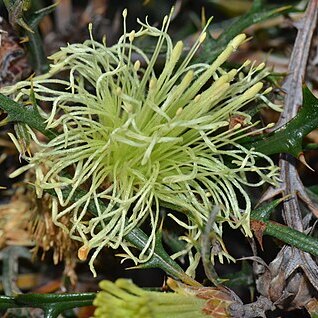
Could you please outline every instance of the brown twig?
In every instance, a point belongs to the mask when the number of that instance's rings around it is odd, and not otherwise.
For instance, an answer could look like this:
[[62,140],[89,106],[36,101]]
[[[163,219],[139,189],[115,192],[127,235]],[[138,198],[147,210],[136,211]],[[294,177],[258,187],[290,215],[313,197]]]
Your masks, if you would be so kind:
[[[311,40],[317,21],[317,16],[318,0],[311,0],[308,5],[306,12],[302,20],[297,23],[298,32],[289,64],[289,72],[284,83],[283,88],[286,93],[285,98],[284,109],[277,124],[277,128],[283,126],[295,116],[302,103],[302,85],[308,59]],[[301,212],[299,207],[297,194],[312,211],[316,214],[317,210],[308,196],[296,170],[295,165],[296,160],[288,155],[282,155],[280,159],[281,175],[281,185],[277,188],[270,188],[262,198],[262,202],[280,193],[285,195],[292,194],[292,198],[284,202],[284,211],[283,215],[287,225],[301,231],[304,230],[302,222]]]
[[302,85],[305,75],[313,33],[317,23],[317,0],[311,0],[308,5],[305,15],[299,22],[295,23],[295,25],[298,31],[294,46],[290,60],[288,74],[285,79],[282,89],[286,91],[285,100],[285,106],[283,111],[276,126],[278,128],[290,121],[297,113],[298,109],[302,104]]
[[[283,126],[295,116],[302,103],[303,98],[302,91],[302,85],[305,74],[309,53],[310,46],[314,30],[317,23],[317,18],[318,0],[311,0],[308,4],[304,17],[295,25],[298,31],[293,50],[289,64],[289,73],[283,85],[283,89],[286,93],[284,110],[281,115],[276,128]],[[317,210],[307,195],[303,184],[295,167],[296,159],[288,155],[282,154],[280,160],[281,175],[280,173],[281,185],[277,188],[270,188],[263,197],[262,200],[268,199],[278,194],[291,195],[289,199],[284,201],[283,210],[283,216],[284,220],[288,226],[303,232],[306,228],[307,224],[304,225],[299,203],[299,198],[316,214]],[[284,282],[281,288],[288,289],[288,284],[287,279],[300,267],[313,287],[318,291],[318,267],[316,263],[308,253],[305,253],[295,248],[285,247],[280,252],[270,266],[273,270],[276,263],[284,263],[284,270],[278,273],[275,269],[270,272],[271,280],[267,292],[269,297],[273,291],[273,283],[278,276],[282,276]],[[261,281],[264,283],[264,276]]]

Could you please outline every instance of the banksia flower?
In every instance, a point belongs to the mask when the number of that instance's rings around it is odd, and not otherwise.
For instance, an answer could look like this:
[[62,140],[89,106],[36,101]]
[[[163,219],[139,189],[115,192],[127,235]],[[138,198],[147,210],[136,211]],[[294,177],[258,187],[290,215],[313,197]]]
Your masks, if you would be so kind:
[[[71,238],[83,243],[78,255],[83,260],[91,249],[95,250],[91,258],[91,269],[94,259],[105,245],[117,249],[120,245],[135,263],[144,262],[151,257],[155,243],[155,236],[161,221],[159,210],[161,204],[175,207],[179,212],[169,214],[184,230],[187,247],[177,255],[187,254],[197,241],[214,205],[221,206],[214,228],[218,240],[222,243],[222,225],[225,221],[234,228],[240,227],[246,235],[250,235],[249,218],[251,203],[245,187],[277,183],[278,169],[269,157],[238,144],[241,138],[264,129],[256,129],[244,107],[249,102],[264,95],[261,80],[268,74],[263,64],[256,67],[252,64],[247,72],[243,73],[241,68],[250,66],[248,61],[240,68],[227,71],[222,65],[246,38],[242,33],[234,38],[212,64],[191,64],[191,60],[206,37],[206,28],[181,61],[184,44],[180,41],[174,45],[167,32],[171,17],[165,17],[161,29],[139,21],[141,29],[127,33],[124,22],[124,33],[115,45],[107,48],[106,41],[99,43],[91,39],[81,44],[70,44],[51,56],[53,62],[50,72],[2,91],[8,95],[17,92],[16,101],[22,101],[29,96],[32,88],[37,100],[51,104],[53,109],[47,115],[47,129],[54,129],[61,133],[46,143],[40,141],[30,129],[30,134],[41,149],[26,159],[30,164],[15,172],[15,176],[27,169],[35,169],[37,194],[40,198],[45,190],[53,188],[57,196],[53,201],[52,213],[54,222],[68,231]],[[139,255],[133,253],[124,238],[128,232],[147,221],[150,225],[149,241]],[[139,46],[140,40],[147,37],[156,39],[156,46],[150,58]],[[154,69],[159,55],[164,54],[166,59],[162,69],[159,73]],[[94,202],[99,212],[93,217],[88,210],[88,202]],[[76,189],[88,190],[78,201],[73,198]],[[231,125],[231,117],[240,115],[243,123]],[[252,184],[246,176],[250,171],[259,176]],[[68,227],[59,220],[69,214],[71,223]],[[73,187],[67,197],[63,197],[62,190],[69,186]],[[99,204],[100,200],[106,204],[106,209]]]
[[141,318],[163,318],[167,317],[182,318],[205,318],[212,317],[216,318],[227,317],[231,317],[230,310],[230,306],[235,302],[231,294],[226,289],[206,287],[191,287],[168,278],[168,286],[175,291],[167,293],[143,290],[127,279],[118,279],[115,283],[108,281],[101,281],[99,284],[102,290],[97,295],[93,304],[97,307],[94,314],[94,318]]

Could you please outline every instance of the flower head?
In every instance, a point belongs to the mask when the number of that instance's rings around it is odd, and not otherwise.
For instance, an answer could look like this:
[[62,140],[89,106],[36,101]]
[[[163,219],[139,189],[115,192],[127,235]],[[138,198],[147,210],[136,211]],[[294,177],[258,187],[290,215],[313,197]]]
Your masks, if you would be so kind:
[[191,287],[168,278],[168,284],[170,288],[174,290],[174,293],[168,293],[142,290],[131,281],[126,279],[118,279],[115,283],[108,281],[103,281],[99,284],[102,290],[97,295],[93,303],[97,307],[94,314],[95,318],[141,318],[162,318],[166,317],[183,318],[205,318],[212,317],[217,318],[226,317],[230,317],[230,306],[234,301],[229,292],[217,288],[203,287]]
[[[68,231],[71,238],[83,243],[78,256],[84,260],[91,249],[95,249],[91,259],[91,263],[102,248],[107,245],[115,249],[121,246],[136,263],[146,261],[153,251],[160,218],[159,208],[161,203],[174,206],[179,212],[170,214],[171,218],[184,228],[187,248],[178,255],[188,253],[199,238],[213,205],[220,205],[220,213],[214,226],[215,233],[221,242],[222,225],[225,221],[235,228],[241,227],[246,235],[250,235],[249,218],[251,203],[245,187],[261,185],[265,183],[276,184],[278,169],[268,157],[251,149],[247,149],[238,143],[239,139],[257,130],[249,115],[244,112],[244,105],[264,94],[260,80],[268,74],[263,64],[256,67],[252,64],[248,72],[243,73],[242,68],[227,70],[221,66],[247,37],[242,34],[234,38],[212,64],[191,64],[191,60],[206,37],[206,28],[183,59],[184,44],[180,41],[174,45],[167,32],[171,17],[165,17],[161,29],[139,21],[141,29],[127,33],[124,22],[124,33],[115,45],[107,48],[106,41],[99,43],[91,39],[81,44],[70,44],[51,56],[53,62],[49,73],[33,78],[32,82],[20,82],[13,88],[7,88],[6,93],[17,91],[16,100],[21,100],[30,94],[31,85],[37,100],[51,104],[52,108],[47,117],[47,128],[59,131],[60,135],[45,143],[40,141],[30,129],[30,133],[41,149],[34,153],[25,169],[34,168],[36,173],[35,187],[40,198],[46,189],[54,189],[57,195],[53,202],[52,214],[54,222]],[[138,256],[133,254],[123,236],[146,221],[150,223],[149,241]],[[157,40],[154,51],[150,57],[140,47],[140,41],[147,37]],[[163,53],[166,60],[160,73],[154,69],[158,59]],[[88,203],[94,200],[99,214],[92,216],[88,210]],[[244,124],[229,125],[231,116],[240,115]],[[88,192],[78,200],[73,200],[76,189],[84,189]],[[259,176],[255,183],[249,182],[246,176],[250,171]],[[62,196],[62,189],[69,186],[73,187],[66,199]],[[66,215],[70,215],[71,224],[67,226],[59,221]],[[99,205],[100,199],[108,205],[105,209]],[[242,67],[246,67],[251,63],[247,61]]]

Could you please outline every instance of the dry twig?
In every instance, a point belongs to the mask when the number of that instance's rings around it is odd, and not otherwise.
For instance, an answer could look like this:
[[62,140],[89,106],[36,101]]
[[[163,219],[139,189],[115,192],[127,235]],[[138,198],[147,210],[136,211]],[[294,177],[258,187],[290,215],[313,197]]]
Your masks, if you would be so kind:
[[[292,247],[285,246],[270,265],[270,274],[267,270],[258,282],[259,291],[274,301],[281,306],[286,306],[286,300],[291,295],[291,291],[293,291],[295,298],[288,302],[287,306],[292,307],[303,306],[309,301],[312,294],[311,287],[318,291],[318,267],[316,263],[309,254]],[[317,21],[317,16],[318,0],[310,0],[304,16],[296,25],[298,32],[291,58],[289,64],[289,73],[282,88],[286,92],[284,110],[277,124],[278,128],[284,125],[294,117],[302,103],[302,85],[306,69],[311,41]],[[312,212],[317,216],[317,210],[307,195],[303,184],[299,176],[295,165],[296,159],[289,155],[283,154],[280,159],[281,175],[281,183],[279,187],[274,189],[270,188],[265,194],[262,199],[264,201],[278,194],[291,195],[289,199],[284,201],[283,210],[283,217],[286,224],[290,227],[298,230],[304,232],[308,226],[308,222],[304,222],[299,203],[299,198],[303,201]],[[303,282],[309,280],[312,286]],[[298,271],[301,267],[303,274]],[[279,295],[275,291],[280,290]],[[300,295],[301,293],[302,297],[296,297]]]

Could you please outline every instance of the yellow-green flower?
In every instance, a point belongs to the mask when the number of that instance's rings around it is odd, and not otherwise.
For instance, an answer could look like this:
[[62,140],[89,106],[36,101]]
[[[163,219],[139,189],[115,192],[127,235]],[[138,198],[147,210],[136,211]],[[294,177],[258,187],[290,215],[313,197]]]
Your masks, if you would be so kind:
[[[239,139],[253,133],[261,131],[243,109],[246,104],[259,97],[264,98],[263,85],[260,81],[268,74],[263,64],[256,66],[248,61],[240,68],[227,70],[221,66],[247,37],[243,34],[236,36],[212,64],[191,64],[191,60],[206,37],[206,28],[183,59],[184,45],[180,40],[174,45],[167,32],[171,16],[164,18],[161,30],[138,20],[141,27],[138,31],[127,32],[124,22],[124,33],[115,45],[107,48],[106,41],[99,43],[91,39],[81,44],[70,44],[51,56],[53,63],[48,73],[5,89],[3,93],[16,95],[15,99],[20,102],[29,97],[32,88],[37,100],[52,105],[47,117],[47,129],[57,129],[61,134],[47,142],[41,142],[31,129],[30,134],[39,147],[28,159],[29,164],[13,174],[16,175],[27,169],[35,169],[37,195],[41,198],[45,189],[54,189],[57,195],[53,202],[52,214],[54,222],[68,231],[71,238],[83,242],[78,256],[84,260],[90,250],[94,250],[90,263],[93,271],[93,261],[105,245],[117,249],[120,245],[135,263],[147,261],[152,254],[155,244],[155,235],[161,220],[159,211],[161,204],[173,205],[178,212],[168,215],[184,229],[183,238],[187,244],[186,248],[174,257],[189,253],[193,268],[199,257],[193,257],[193,247],[199,239],[203,228],[214,205],[221,206],[214,228],[217,238],[222,244],[222,225],[225,221],[233,228],[242,228],[246,235],[251,235],[249,221],[251,202],[245,188],[259,186],[265,183],[277,184],[278,169],[269,157],[238,144]],[[149,241],[139,255],[134,254],[123,237],[134,228],[146,222],[150,224]],[[147,38],[156,39],[155,51],[149,57],[140,47],[141,41]],[[92,199],[98,208],[98,215],[92,216],[86,208]],[[154,70],[159,56],[165,56],[165,63],[160,71]],[[74,192],[80,188],[88,191],[82,198],[74,201]],[[238,115],[243,119],[243,124],[229,125],[232,117]],[[60,220],[65,215],[69,215],[71,222],[67,228]],[[69,186],[73,188],[66,199],[62,195],[62,189]],[[251,183],[245,175],[250,172],[254,173],[256,182]],[[107,204],[106,209],[100,206],[99,199]],[[123,11],[124,21],[127,13]]]
[[230,307],[234,301],[228,291],[224,288],[198,287],[191,287],[168,278],[168,286],[175,291],[167,293],[144,290],[135,285],[131,280],[123,279],[118,279],[115,283],[108,281],[101,281],[99,285],[102,290],[97,295],[93,303],[97,307],[94,314],[94,318],[195,318],[206,318],[211,317],[215,318],[230,317]]

